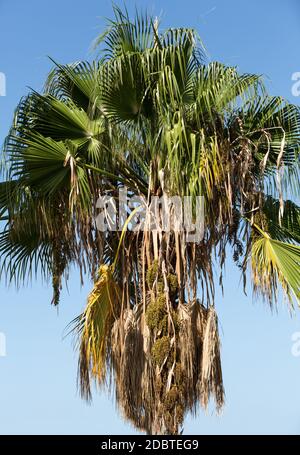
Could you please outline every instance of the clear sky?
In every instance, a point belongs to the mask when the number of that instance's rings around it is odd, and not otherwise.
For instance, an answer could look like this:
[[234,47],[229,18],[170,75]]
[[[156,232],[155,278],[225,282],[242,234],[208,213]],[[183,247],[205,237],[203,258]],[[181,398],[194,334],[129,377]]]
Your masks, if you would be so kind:
[[[114,403],[97,393],[91,406],[86,405],[79,397],[76,388],[76,372],[77,362],[70,338],[63,338],[65,326],[82,310],[91,283],[81,289],[77,275],[73,272],[69,285],[69,292],[64,292],[58,314],[50,304],[52,290],[38,282],[17,292],[0,283],[0,331],[6,336],[7,356],[0,358],[0,434],[134,434],[134,429],[124,422],[116,411]],[[217,304],[221,326],[223,365],[227,404],[222,416],[217,417],[212,413],[200,413],[196,419],[188,418],[185,425],[185,434],[300,434],[300,358],[292,355],[292,334],[300,331],[300,315],[291,318],[285,306],[279,305],[278,314],[272,314],[262,302],[252,302],[251,292],[243,296],[239,273],[229,262],[225,286],[225,296],[218,295]],[[282,95],[299,105],[300,99],[291,94],[291,74],[300,70],[300,0],[149,0],[143,1],[127,2],[128,9],[133,12],[134,6],[145,6],[156,15],[161,15],[163,26],[191,26],[197,29],[206,46],[210,59],[238,66],[241,72],[255,72],[267,76],[270,93]],[[7,95],[0,98],[0,142],[3,142],[19,98],[27,92],[29,86],[39,91],[51,66],[48,55],[63,63],[90,58],[89,50],[91,42],[102,29],[105,17],[111,17],[111,2],[107,0],[53,0],[49,2],[37,0],[0,0],[0,71],[6,75]]]

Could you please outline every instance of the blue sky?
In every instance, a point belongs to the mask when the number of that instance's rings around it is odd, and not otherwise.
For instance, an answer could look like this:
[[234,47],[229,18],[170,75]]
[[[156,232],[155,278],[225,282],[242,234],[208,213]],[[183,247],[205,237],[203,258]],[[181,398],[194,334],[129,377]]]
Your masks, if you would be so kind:
[[[76,358],[70,337],[63,339],[65,326],[82,310],[91,283],[80,289],[78,275],[74,272],[69,283],[69,292],[64,291],[59,312],[50,306],[51,290],[47,285],[37,282],[17,292],[0,283],[0,331],[6,335],[7,357],[0,357],[0,434],[134,434],[134,430],[121,419],[115,408],[115,404],[102,395],[96,394],[90,407],[79,398],[76,388]],[[293,332],[300,332],[300,317],[296,314],[292,319],[284,305],[279,306],[278,313],[272,314],[262,302],[252,302],[251,291],[246,297],[242,292],[239,273],[229,262],[227,268],[224,298],[218,293],[217,304],[221,326],[223,365],[227,404],[222,416],[217,417],[211,412],[186,420],[185,434],[300,434],[300,358],[291,354]],[[205,44],[210,59],[238,66],[241,72],[253,72],[265,75],[270,93],[282,95],[298,105],[300,100],[291,94],[291,74],[300,70],[299,46],[300,38],[300,6],[297,0],[201,0],[169,0],[126,2],[130,12],[136,6],[147,6],[150,11],[162,17],[163,26],[191,26],[197,29]],[[29,86],[39,91],[51,66],[48,55],[63,63],[90,58],[89,49],[92,41],[102,29],[105,17],[111,17],[111,1],[53,0],[49,3],[35,0],[0,0],[0,71],[6,75],[7,97],[0,97],[0,142],[3,142],[19,98],[27,92]]]

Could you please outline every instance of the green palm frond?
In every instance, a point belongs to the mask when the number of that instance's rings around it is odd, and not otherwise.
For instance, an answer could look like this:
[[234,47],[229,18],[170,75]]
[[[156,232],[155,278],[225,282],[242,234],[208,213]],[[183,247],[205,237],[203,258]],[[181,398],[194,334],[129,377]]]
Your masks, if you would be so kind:
[[35,229],[34,223],[27,222],[22,231],[18,230],[17,232],[13,229],[7,229],[1,232],[0,237],[0,253],[1,257],[0,268],[0,276],[4,276],[8,284],[13,283],[17,286],[36,277],[39,272],[44,279],[48,279],[51,274],[52,254],[52,249],[49,240],[42,239],[40,235]]
[[101,66],[100,62],[78,62],[67,65],[62,65],[53,61],[55,65],[54,69],[51,71],[45,85],[45,93],[51,95],[60,100],[68,99],[71,100],[79,107],[92,112],[96,110],[99,96],[99,87],[98,82],[99,74],[99,70]]
[[13,140],[15,141],[12,154],[13,159],[10,174],[13,179],[19,179],[22,184],[34,188],[44,195],[50,196],[62,190],[67,190],[72,204],[76,198],[84,207],[89,207],[91,195],[88,180],[87,172],[83,166],[77,152],[78,148],[71,140],[67,141],[55,141],[49,137],[45,137],[38,133],[31,133],[30,139],[14,137]]
[[105,64],[101,73],[102,83],[101,106],[104,113],[109,119],[118,122],[135,121],[141,112],[145,114],[152,112],[149,98],[147,95],[147,88],[141,66],[141,59],[139,55],[132,55],[122,55],[111,62],[110,61]]
[[100,118],[96,120],[91,119],[85,110],[76,106],[72,101],[61,101],[51,96],[43,97],[40,95],[34,95],[40,98],[40,103],[36,105],[41,109],[37,112],[32,112],[32,116],[39,119],[38,123],[35,128],[37,132],[58,141],[68,139],[77,140],[81,145],[95,137],[99,137],[104,132],[103,119]]
[[260,230],[260,237],[254,241],[252,246],[251,259],[254,291],[262,294],[271,304],[277,301],[278,297],[278,284],[280,284],[291,306],[293,306],[293,300],[296,299],[299,305],[300,297],[300,275],[299,271],[300,263],[300,246],[293,245],[272,239],[269,235]]
[[122,11],[118,6],[114,5],[113,9],[115,17],[114,20],[110,20],[108,27],[94,42],[94,49],[104,45],[104,53],[107,59],[118,57],[127,53],[141,52],[148,48],[152,48],[154,43],[153,25],[154,21],[147,13],[143,14],[139,14],[137,10],[135,18],[132,22],[126,8]]
[[265,96],[256,99],[245,105],[244,111],[242,115],[242,122],[245,133],[256,145],[255,156],[261,162],[267,154],[268,158],[266,164],[266,169],[278,166],[278,159],[282,153],[282,160],[286,165],[295,163],[299,153],[300,127],[300,112],[298,107],[287,103],[280,97],[274,97]]
[[266,198],[262,209],[264,214],[268,232],[273,239],[283,241],[287,241],[300,244],[300,207],[296,205],[293,201],[289,200],[284,201],[283,208],[283,213],[280,217],[280,209],[281,205],[279,200],[270,196]]
[[198,69],[197,76],[196,91],[195,95],[197,106],[204,117],[208,113],[212,113],[212,116],[215,116],[215,112],[229,111],[230,114],[239,97],[243,103],[247,103],[254,98],[256,99],[256,95],[263,89],[262,81],[260,76],[249,74],[240,75],[235,68],[226,66],[218,62],[212,62],[206,66],[204,65]]
[[46,193],[52,194],[70,182],[70,176],[71,172],[66,160],[70,152],[63,142],[57,142],[49,138],[47,138],[37,133],[33,133],[29,139],[14,137],[15,142],[13,150],[11,172],[12,178],[20,178],[35,186],[39,186],[39,189]]
[[0,182],[0,221],[4,219],[5,218],[3,218],[6,213],[7,216],[7,211],[10,205],[15,199],[15,193],[17,185],[17,181],[2,181],[4,182]]

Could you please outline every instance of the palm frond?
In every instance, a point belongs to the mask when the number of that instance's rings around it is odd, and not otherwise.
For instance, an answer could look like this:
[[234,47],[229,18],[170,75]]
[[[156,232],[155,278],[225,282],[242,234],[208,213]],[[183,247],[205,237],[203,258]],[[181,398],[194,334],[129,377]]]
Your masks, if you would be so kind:
[[265,217],[266,228],[272,239],[300,244],[300,207],[296,205],[293,201],[289,200],[284,201],[284,207],[282,217],[280,214],[281,205],[280,200],[269,197],[266,198],[262,209]]
[[106,362],[110,347],[110,333],[114,322],[121,310],[121,292],[109,266],[103,264],[98,271],[99,277],[94,286],[88,298],[87,305],[82,315],[77,318],[73,321],[74,327],[73,329],[79,338],[80,349],[79,368],[79,378],[82,396],[88,399],[90,398],[90,379],[95,379],[97,383],[101,386],[105,380],[106,374]]
[[295,298],[299,304],[300,297],[300,275],[299,271],[300,261],[300,247],[272,239],[265,232],[260,231],[261,235],[255,241],[252,246],[251,259],[254,292],[262,294],[271,305],[277,301],[278,297],[278,285],[280,284],[287,298],[290,305],[293,306],[293,301]]
[[109,20],[107,28],[94,42],[94,47],[95,49],[104,44],[104,49],[103,51],[107,58],[113,58],[118,57],[126,53],[140,52],[148,48],[153,47],[154,40],[153,35],[153,24],[154,20],[147,13],[141,14],[137,11],[135,18],[132,22],[126,8],[122,11],[118,6],[114,5],[113,8],[115,17],[114,20]]
[[62,65],[54,61],[55,66],[48,76],[45,86],[45,92],[50,95],[60,100],[70,99],[79,107],[92,112],[97,108],[99,93],[98,77],[99,77],[100,62],[79,62],[67,65]]

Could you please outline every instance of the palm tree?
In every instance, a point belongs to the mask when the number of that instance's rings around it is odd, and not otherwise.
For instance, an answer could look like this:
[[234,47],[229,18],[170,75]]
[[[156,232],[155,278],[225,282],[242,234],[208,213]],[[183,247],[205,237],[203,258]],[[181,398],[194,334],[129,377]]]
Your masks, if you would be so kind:
[[[294,202],[299,186],[300,109],[279,97],[268,96],[260,76],[249,74],[240,75],[236,69],[217,62],[206,63],[202,45],[195,30],[182,28],[160,31],[158,21],[147,15],[137,14],[132,22],[127,13],[114,7],[115,17],[96,43],[100,55],[95,61],[63,65],[55,63],[42,94],[32,91],[19,103],[11,130],[5,143],[0,194],[0,214],[3,226],[0,238],[1,271],[9,283],[14,282],[17,286],[38,275],[53,282],[53,304],[58,305],[63,276],[67,280],[70,266],[78,266],[82,277],[90,277],[95,282],[83,313],[71,324],[78,340],[79,360],[79,385],[83,397],[90,400],[92,382],[101,387],[113,387],[120,410],[138,429],[153,434],[178,434],[188,411],[195,413],[214,399],[218,411],[224,405],[224,397],[217,318],[214,295],[216,279],[222,287],[222,273],[227,255],[231,253],[245,281],[250,272],[254,293],[260,295],[273,307],[283,292],[290,309],[299,299],[300,209]],[[190,198],[192,218],[195,222],[199,195],[204,206],[204,232],[199,240],[188,242],[186,229],[163,230],[161,208],[156,212],[155,229],[130,229],[138,207],[125,216],[121,229],[97,230],[98,196],[110,196],[120,205],[120,189],[124,186],[132,197],[140,197],[149,209],[152,196]],[[170,211],[176,223],[176,213]]]

